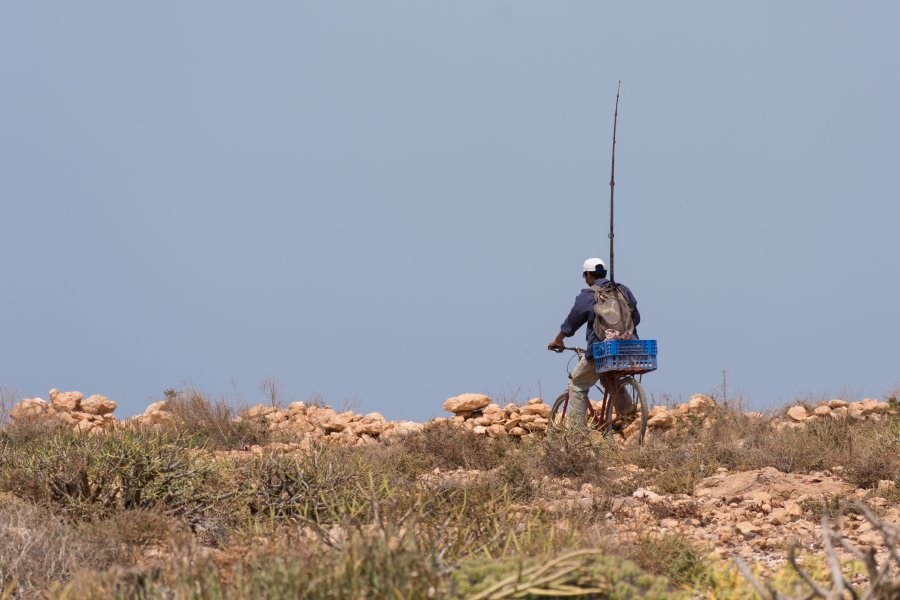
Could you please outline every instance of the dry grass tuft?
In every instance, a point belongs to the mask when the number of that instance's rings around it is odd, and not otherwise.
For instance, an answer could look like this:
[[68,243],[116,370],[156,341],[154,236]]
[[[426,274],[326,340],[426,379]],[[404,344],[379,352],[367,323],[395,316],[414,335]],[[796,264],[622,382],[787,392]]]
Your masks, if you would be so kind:
[[609,457],[614,451],[614,445],[602,438],[598,438],[583,427],[571,427],[560,425],[552,428],[545,437],[541,449],[541,465],[544,471],[551,476],[572,478],[583,482],[598,483],[606,479],[605,465],[609,463]]
[[448,422],[441,422],[425,428],[421,431],[404,436],[400,444],[407,452],[417,454],[424,458],[429,467],[445,469],[488,470],[498,467],[513,447],[513,443],[507,438],[491,438],[476,434]]
[[268,431],[269,422],[264,417],[235,419],[241,411],[235,409],[223,399],[211,400],[197,390],[192,388],[181,391],[167,390],[168,411],[173,415],[176,423],[175,428],[177,432],[196,438],[197,442],[213,449],[230,450],[252,445],[261,445],[271,441]]

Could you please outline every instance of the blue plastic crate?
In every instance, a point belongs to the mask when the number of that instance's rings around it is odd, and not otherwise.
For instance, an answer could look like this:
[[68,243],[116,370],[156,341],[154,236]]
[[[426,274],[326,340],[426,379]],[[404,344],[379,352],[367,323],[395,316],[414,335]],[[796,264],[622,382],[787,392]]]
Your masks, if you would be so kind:
[[657,369],[657,340],[612,340],[594,343],[593,351],[596,362],[596,370],[600,373],[640,374],[649,372]]
[[626,355],[657,355],[657,340],[613,340],[602,342],[598,342],[594,344],[594,357],[598,358],[609,355],[617,356]]

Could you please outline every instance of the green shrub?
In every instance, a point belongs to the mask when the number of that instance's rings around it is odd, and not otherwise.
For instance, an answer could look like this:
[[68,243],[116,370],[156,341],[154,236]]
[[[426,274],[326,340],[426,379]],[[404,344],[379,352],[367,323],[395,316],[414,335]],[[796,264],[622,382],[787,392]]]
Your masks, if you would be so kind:
[[73,519],[85,519],[102,517],[121,510],[158,509],[184,517],[196,524],[217,499],[208,485],[213,477],[212,468],[199,460],[189,451],[186,438],[167,439],[163,436],[124,430],[104,435],[83,435],[69,432],[59,433],[25,444],[7,445],[3,462],[0,466],[0,491],[7,491],[34,502],[53,505]]
[[373,473],[360,454],[325,445],[316,445],[306,452],[285,454],[269,453],[256,457],[237,467],[241,472],[241,486],[246,497],[248,510],[252,516],[276,521],[295,520],[309,521],[318,525],[365,521],[371,517],[374,502],[386,500],[390,495],[391,487],[386,478]]
[[702,588],[707,585],[710,577],[710,568],[700,551],[693,547],[681,536],[674,533],[660,536],[653,536],[647,535],[640,538],[629,553],[630,558],[647,571],[668,577],[674,585],[695,588]]
[[603,554],[595,550],[581,550],[558,555],[541,556],[530,559],[473,560],[462,563],[452,577],[451,592],[454,597],[485,600],[505,598],[535,598],[577,596],[620,600],[641,598],[652,599],[678,598],[684,596],[670,589],[665,579],[648,574],[629,561]]

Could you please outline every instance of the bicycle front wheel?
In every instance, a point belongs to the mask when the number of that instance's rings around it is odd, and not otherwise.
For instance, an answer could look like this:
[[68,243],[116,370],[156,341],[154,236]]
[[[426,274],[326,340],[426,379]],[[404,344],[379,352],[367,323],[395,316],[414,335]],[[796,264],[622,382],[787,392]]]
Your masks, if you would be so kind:
[[568,406],[569,393],[566,391],[557,398],[552,406],[547,425],[548,431],[565,423]]
[[[608,403],[605,418],[606,423],[613,424],[614,399],[621,389],[630,398],[633,411],[629,411],[629,415],[615,415],[620,421],[625,417],[635,413],[636,418],[640,419],[639,429],[637,433],[639,446],[643,444],[647,426],[648,412],[646,396],[642,385],[633,377],[626,377],[616,382],[614,389],[610,390],[610,399]],[[613,427],[608,428],[608,435],[611,435]]]

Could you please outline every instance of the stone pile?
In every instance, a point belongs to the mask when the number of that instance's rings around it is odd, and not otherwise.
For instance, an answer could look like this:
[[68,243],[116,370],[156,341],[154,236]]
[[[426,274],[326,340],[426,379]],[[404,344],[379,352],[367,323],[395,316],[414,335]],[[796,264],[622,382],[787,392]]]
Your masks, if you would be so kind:
[[[660,432],[699,422],[705,423],[707,419],[719,407],[714,399],[707,395],[701,394],[696,394],[690,397],[689,402],[680,404],[672,408],[662,405],[651,408],[648,413],[647,430]],[[635,420],[626,427],[622,432],[625,439],[630,439],[639,429],[640,424],[639,420]]]
[[850,402],[840,399],[835,399],[825,402],[819,402],[810,410],[805,406],[799,405],[788,408],[785,412],[785,418],[781,420],[784,426],[797,428],[819,420],[845,417],[855,421],[878,421],[898,412],[897,408],[888,403],[870,398],[867,398],[859,402]]
[[380,439],[385,440],[402,433],[420,429],[422,425],[406,421],[388,421],[379,413],[357,414],[350,410],[339,412],[329,407],[301,402],[293,402],[285,409],[259,404],[245,411],[239,419],[262,419],[266,421],[270,432],[283,434],[287,437],[303,437],[340,443],[344,445],[360,445],[373,443]]
[[[542,435],[547,429],[552,408],[549,404],[545,404],[542,398],[531,398],[524,406],[511,403],[501,406],[493,402],[488,395],[469,393],[447,398],[443,407],[445,411],[453,413],[453,417],[446,419],[437,418],[433,421],[450,421],[478,434],[494,437],[508,436],[519,437],[535,434]],[[699,394],[693,396],[689,402],[670,409],[664,406],[656,406],[648,412],[648,430],[666,430],[691,421],[704,420],[718,406],[711,397]],[[639,430],[640,420],[635,420],[622,430],[622,437],[629,440]],[[601,402],[591,400],[592,407],[599,414],[601,407]]]
[[475,433],[495,437],[509,436],[520,437],[532,434],[541,434],[546,431],[552,406],[544,403],[542,398],[531,398],[526,404],[521,406],[511,402],[504,406],[494,403],[488,395],[468,393],[446,399],[443,409],[454,414],[452,418],[436,418],[434,422],[449,421],[457,424]]
[[[792,406],[784,410],[782,414],[770,417],[771,425],[777,429],[788,428],[800,428],[820,420],[840,418],[848,418],[853,421],[878,421],[900,411],[887,402],[868,398],[858,402],[849,402],[839,399],[819,403],[810,409],[803,405]],[[708,395],[696,394],[691,397],[689,402],[670,408],[663,406],[655,406],[648,411],[648,431],[657,435],[691,425],[711,426],[719,405]],[[640,426],[637,420],[627,426],[622,432],[625,439],[630,439]],[[743,413],[749,417],[762,419],[767,418],[761,413]]]
[[98,433],[116,426],[117,420],[112,414],[117,406],[115,402],[101,395],[97,394],[85,398],[83,394],[77,391],[61,392],[55,388],[49,391],[50,403],[40,398],[26,398],[15,405],[9,414],[14,421],[30,419],[45,419],[68,426],[73,430],[83,433]]
[[[302,402],[293,402],[286,408],[282,409],[275,406],[259,404],[249,408],[235,418],[236,422],[252,421],[263,424],[269,432],[285,439],[305,440],[307,444],[312,441],[321,440],[352,446],[373,443],[379,439],[388,439],[401,433],[420,429],[422,425],[406,421],[387,421],[380,413],[357,414],[352,411],[338,412],[331,408]],[[169,410],[169,402],[164,400],[150,405],[143,414],[132,418],[135,423],[145,426],[174,424],[177,419]]]

